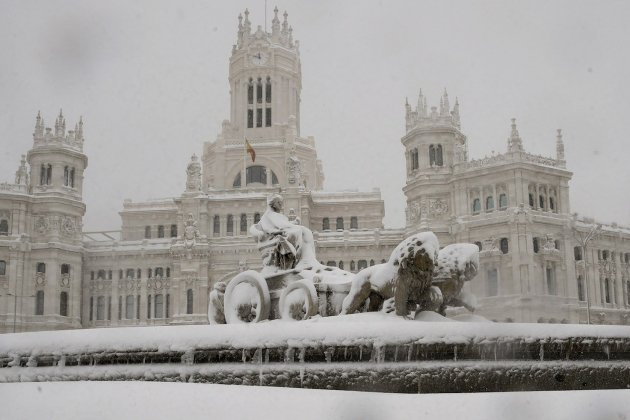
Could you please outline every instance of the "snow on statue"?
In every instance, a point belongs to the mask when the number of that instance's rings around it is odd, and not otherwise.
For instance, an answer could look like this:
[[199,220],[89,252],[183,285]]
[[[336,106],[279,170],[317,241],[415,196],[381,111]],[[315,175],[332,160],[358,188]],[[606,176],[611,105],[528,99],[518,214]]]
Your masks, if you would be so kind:
[[217,284],[209,297],[209,323],[246,323],[272,319],[303,320],[319,313],[323,316],[353,313],[360,310],[395,310],[396,315],[408,317],[410,313],[421,311],[435,311],[443,314],[447,306],[463,306],[474,311],[475,297],[468,293],[465,284],[476,275],[479,263],[477,246],[470,244],[449,245],[440,251],[437,237],[431,232],[418,233],[407,238],[396,247],[387,262],[367,268],[356,274],[321,264],[316,257],[312,230],[299,224],[299,219],[290,220],[283,213],[283,199],[276,193],[267,199],[267,208],[259,222],[250,227],[249,231],[256,241],[262,256],[263,267],[260,272],[252,270],[242,271],[227,283]]

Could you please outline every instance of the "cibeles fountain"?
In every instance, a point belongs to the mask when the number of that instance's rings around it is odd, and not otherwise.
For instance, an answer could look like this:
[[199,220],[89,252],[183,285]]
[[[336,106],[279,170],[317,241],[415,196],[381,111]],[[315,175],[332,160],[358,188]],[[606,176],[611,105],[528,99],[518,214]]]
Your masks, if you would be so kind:
[[[416,233],[395,246],[387,262],[353,273],[318,263],[312,232],[296,219],[283,216],[282,197],[273,194],[260,221],[249,229],[263,257],[260,271],[242,271],[227,282],[218,282],[210,293],[209,325],[113,328],[9,334],[0,339],[0,382],[94,380],[117,380],[170,381],[407,393],[624,388],[630,386],[630,329],[624,326],[494,323],[472,313],[477,302],[468,289],[479,269],[478,247],[472,244],[452,244],[441,248],[433,232]],[[184,254],[208,243],[199,235],[191,214],[178,250]]]
[[267,208],[259,221],[248,230],[255,240],[262,255],[262,269],[258,271],[250,270],[239,273],[226,284],[222,282],[215,284],[209,299],[209,324],[230,324],[255,322],[278,319],[299,321],[318,316],[342,316],[360,312],[383,312],[413,320],[419,312],[430,311],[445,315],[447,306],[462,306],[473,312],[476,298],[470,292],[466,284],[476,276],[479,264],[478,246],[471,244],[451,244],[440,250],[437,237],[431,232],[418,233],[403,240],[392,252],[387,262],[363,269],[355,274],[336,267],[325,266],[317,260],[312,232],[297,219],[290,221],[283,213],[283,199],[278,193],[268,197]]

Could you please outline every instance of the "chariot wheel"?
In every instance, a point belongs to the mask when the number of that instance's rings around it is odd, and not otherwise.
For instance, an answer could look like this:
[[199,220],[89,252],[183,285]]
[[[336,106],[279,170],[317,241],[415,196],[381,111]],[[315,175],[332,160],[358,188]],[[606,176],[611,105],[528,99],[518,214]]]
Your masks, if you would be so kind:
[[303,279],[291,283],[283,290],[279,300],[279,310],[281,319],[288,320],[304,320],[318,313],[318,297],[314,286],[311,280]]
[[238,274],[228,283],[224,297],[224,305],[226,324],[257,322],[268,319],[270,310],[270,296],[266,280],[260,273],[252,270],[248,270]]

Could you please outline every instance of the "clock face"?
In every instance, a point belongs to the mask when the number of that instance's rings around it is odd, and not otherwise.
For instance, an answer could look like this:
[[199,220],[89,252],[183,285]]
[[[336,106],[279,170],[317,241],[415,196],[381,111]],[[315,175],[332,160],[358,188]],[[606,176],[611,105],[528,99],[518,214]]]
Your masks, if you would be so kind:
[[266,63],[268,58],[266,53],[261,51],[255,53],[251,56],[251,60],[254,65],[259,65],[257,66],[263,65]]

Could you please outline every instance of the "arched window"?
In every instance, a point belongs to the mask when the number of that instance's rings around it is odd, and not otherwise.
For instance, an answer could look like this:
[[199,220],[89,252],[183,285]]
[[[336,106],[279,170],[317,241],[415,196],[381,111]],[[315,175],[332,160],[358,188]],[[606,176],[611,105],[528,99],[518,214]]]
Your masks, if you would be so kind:
[[188,288],[186,296],[187,297],[186,304],[186,313],[189,314],[193,314],[193,290]]
[[159,267],[155,268],[155,277],[163,277],[163,269],[162,267]]
[[534,196],[533,193],[530,192],[528,196],[529,198],[529,204],[530,208],[534,208],[535,204],[534,200]]
[[46,170],[45,165],[42,164],[40,167],[40,185],[45,185],[46,183]]
[[105,307],[105,297],[103,296],[98,296],[97,299],[97,310],[96,317],[97,321],[102,320],[104,319]]
[[6,274],[6,261],[2,260],[0,260],[0,276],[5,276]]
[[70,171],[70,181],[69,183],[71,188],[74,188],[75,186],[75,168],[72,168]]
[[166,294],[165,311],[165,318],[169,318],[170,314],[170,294]]
[[260,222],[261,215],[259,214],[261,213],[255,213],[254,216],[254,223],[256,223]]
[[134,315],[134,296],[132,295],[127,295],[126,297],[125,314],[125,318],[128,319],[133,319]]
[[338,217],[336,220],[336,229],[339,230],[343,230],[344,228],[344,221],[342,217]]
[[417,170],[419,167],[419,159],[418,150],[417,148],[413,148],[411,153],[412,163],[412,170]]
[[70,174],[68,166],[64,166],[64,186],[69,186],[70,180],[69,181],[70,175]]
[[574,246],[574,257],[575,261],[580,261],[583,259],[582,256],[582,249],[580,246],[576,246],[575,248]]
[[36,300],[35,315],[43,315],[44,313],[44,291],[40,290],[39,289],[36,293]]
[[213,235],[215,236],[219,236],[220,234],[220,219],[219,215],[215,215],[213,219]]
[[271,107],[267,107],[265,110],[265,126],[267,127],[271,127],[272,125],[272,109]]
[[363,269],[367,268],[368,264],[366,260],[359,260],[358,263],[358,269],[359,271]]
[[430,145],[429,148],[429,157],[430,165],[431,167],[435,166],[436,162],[436,150],[434,145]]
[[443,152],[442,145],[437,145],[436,150],[436,165],[439,166],[443,166]]
[[480,200],[479,198],[475,198],[473,201],[472,208],[472,213],[475,214],[479,214],[481,209]]
[[145,239],[150,239],[151,237],[151,226],[145,226]]
[[486,199],[486,211],[490,211],[494,209],[494,201],[493,196],[487,196]]
[[42,262],[38,262],[36,266],[36,272],[39,273],[45,273],[46,271],[46,264]]
[[498,272],[496,268],[493,268],[487,271],[487,296],[497,296],[498,294]]
[[549,207],[551,211],[555,211],[555,199],[554,197],[550,197],[549,200]]
[[163,225],[159,225],[158,228],[158,235],[157,233],[158,238],[164,238],[164,227]]
[[553,266],[547,266],[545,272],[546,270],[546,273],[547,291],[549,295],[557,295],[557,289],[555,275],[555,270]]
[[583,277],[579,274],[577,280],[578,300],[581,301],[586,301],[585,297],[584,284]]
[[106,277],[106,271],[102,269],[97,271],[97,279],[105,279]]
[[118,299],[118,320],[121,320],[122,318],[123,296],[119,296]]
[[166,277],[169,278],[170,278],[171,274],[171,272],[170,267],[167,267],[166,270]]
[[353,229],[358,229],[358,218],[356,216],[352,216],[350,225],[351,224],[350,228]]
[[502,210],[506,209],[508,205],[507,195],[505,193],[501,193],[499,196],[499,208]]
[[268,75],[266,79],[265,94],[265,102],[269,104],[270,102],[271,104],[272,93],[272,89],[271,80],[269,76]]
[[322,229],[323,231],[330,230],[330,223],[329,218],[325,217],[327,218],[323,218],[322,223]]
[[127,269],[126,272],[126,278],[134,279],[135,270],[133,269]]
[[263,85],[262,80],[260,77],[257,79],[256,90],[256,101],[258,104],[262,103],[263,95]]
[[152,315],[151,317],[152,310],[151,312],[152,297],[153,296],[149,295],[147,297],[147,319],[151,319]]
[[355,261],[353,259],[350,263],[350,269],[351,271],[355,271],[356,269]]
[[[263,166],[259,165],[255,165],[247,168],[246,171],[246,184],[258,183],[266,185],[267,183],[267,168]],[[276,175],[273,171],[269,171],[271,172],[272,182],[273,185],[277,185],[279,183],[278,179]]]
[[227,235],[232,236],[234,231],[234,224],[233,215],[229,214],[227,217]]
[[254,113],[253,109],[248,109],[247,116],[247,127],[249,128],[253,128]]
[[533,249],[534,253],[538,253],[539,251],[539,243],[538,238],[533,238]]
[[142,296],[138,295],[136,297],[136,319],[140,319],[140,311],[141,301],[141,297]]
[[137,275],[137,279],[141,279],[142,275],[141,274],[141,270],[142,269],[138,268],[136,273]]
[[[256,127],[262,127],[262,108],[257,108],[256,111]],[[259,100],[260,102],[260,98],[258,98]]]
[[609,278],[605,278],[604,281],[604,295],[605,303],[612,303],[611,284],[611,282]]
[[[247,100],[249,105],[252,105],[253,103],[254,91],[253,84],[253,80],[251,77],[249,80],[247,91]],[[248,126],[250,125],[247,126],[250,128],[252,128]]]
[[508,239],[506,238],[501,238],[500,243],[500,249],[503,254],[507,254],[509,251],[509,246]]
[[375,262],[372,258],[370,261],[370,266],[374,266],[375,264]]
[[247,232],[247,218],[246,214],[242,213],[240,216],[240,233],[242,234],[246,234]]
[[545,199],[543,195],[539,195],[539,208],[543,210],[545,209]]
[[334,261],[327,261],[326,265],[330,267],[336,267],[336,262]]
[[155,318],[163,318],[163,311],[164,307],[163,296],[162,294],[159,294],[155,295]]
[[343,261],[339,261],[338,266],[340,269],[344,269],[344,265]]
[[49,185],[52,183],[52,166],[49,164],[46,169],[46,184]]
[[9,229],[8,225],[8,221],[6,219],[2,219],[1,221],[0,219],[0,236],[8,236]]
[[64,291],[63,290],[60,294],[60,309],[59,314],[62,316],[68,316],[68,293]]
[[170,228],[170,234],[171,238],[175,238],[179,235],[178,234],[177,224],[172,224]]

